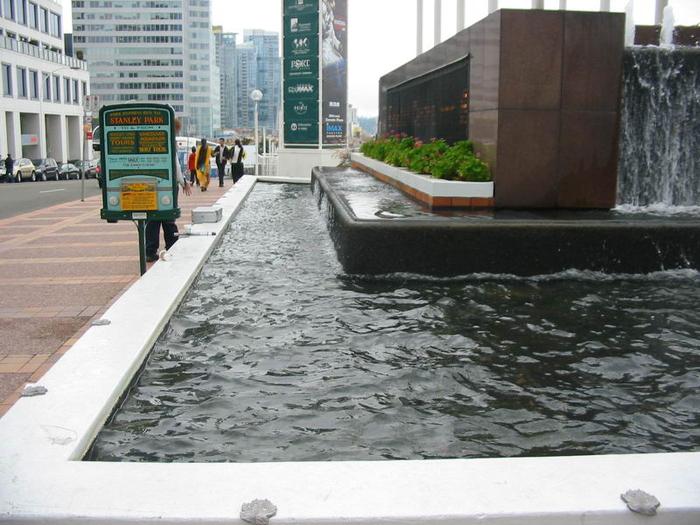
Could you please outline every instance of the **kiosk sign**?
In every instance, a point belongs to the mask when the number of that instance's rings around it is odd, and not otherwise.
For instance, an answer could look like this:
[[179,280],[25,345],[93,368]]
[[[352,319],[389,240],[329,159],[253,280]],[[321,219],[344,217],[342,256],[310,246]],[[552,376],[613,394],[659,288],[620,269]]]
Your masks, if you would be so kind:
[[171,220],[179,217],[180,211],[177,205],[177,195],[174,114],[170,105],[140,103],[105,106],[100,110],[100,128],[102,136],[101,160],[104,177],[102,218],[109,220],[131,220],[136,219],[159,220]]

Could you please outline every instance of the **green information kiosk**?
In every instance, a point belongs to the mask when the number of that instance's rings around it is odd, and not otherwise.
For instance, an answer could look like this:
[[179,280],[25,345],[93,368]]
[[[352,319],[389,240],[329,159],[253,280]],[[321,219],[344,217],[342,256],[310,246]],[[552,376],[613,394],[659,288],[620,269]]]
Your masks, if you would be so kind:
[[145,225],[147,221],[174,220],[180,216],[177,198],[176,161],[177,163],[173,108],[167,105],[150,103],[131,103],[103,106],[99,113],[103,204],[100,216],[109,222],[124,220],[136,221],[138,225],[141,274],[145,273]]

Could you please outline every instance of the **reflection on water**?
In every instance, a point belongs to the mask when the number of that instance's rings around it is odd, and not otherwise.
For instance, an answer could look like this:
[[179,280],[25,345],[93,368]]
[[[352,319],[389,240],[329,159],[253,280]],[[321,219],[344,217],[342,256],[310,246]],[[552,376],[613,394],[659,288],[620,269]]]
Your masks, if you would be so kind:
[[584,220],[605,221],[645,221],[671,217],[678,221],[697,221],[700,216],[700,206],[657,204],[645,206],[622,204],[610,211],[598,210],[493,210],[489,209],[455,210],[444,209],[431,211],[428,207],[410,198],[391,186],[380,181],[373,177],[355,169],[340,170],[325,171],[323,176],[333,187],[337,195],[341,198],[356,217],[361,220],[392,219],[407,219],[423,221],[435,220],[474,221],[494,220],[513,221],[537,221],[541,220],[576,221]]
[[459,279],[428,279],[407,275],[367,278],[343,276],[322,219],[307,187],[258,186],[153,350],[148,363],[121,407],[97,439],[89,458],[119,461],[241,461],[343,460],[589,454],[698,450],[700,439],[700,274],[689,270],[633,277],[577,272],[527,279],[503,276],[471,276]]

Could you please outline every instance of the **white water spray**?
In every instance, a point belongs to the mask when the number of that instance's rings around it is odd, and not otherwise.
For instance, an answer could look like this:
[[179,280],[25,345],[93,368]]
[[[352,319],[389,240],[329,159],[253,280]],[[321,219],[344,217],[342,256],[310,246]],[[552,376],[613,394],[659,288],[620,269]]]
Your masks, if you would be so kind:
[[626,5],[625,10],[625,46],[630,47],[634,45],[635,35],[634,10],[634,0],[629,0]]
[[667,5],[663,11],[663,19],[661,28],[660,39],[660,47],[673,47],[674,19],[673,11],[671,6]]

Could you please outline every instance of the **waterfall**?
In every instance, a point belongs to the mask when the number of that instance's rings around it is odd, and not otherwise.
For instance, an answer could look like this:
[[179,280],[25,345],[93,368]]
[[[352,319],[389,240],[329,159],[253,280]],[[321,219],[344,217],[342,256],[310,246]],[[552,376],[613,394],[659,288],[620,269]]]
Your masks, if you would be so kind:
[[618,183],[618,204],[644,206],[655,204],[670,206],[700,206],[700,48],[665,48],[650,46],[625,49]]

